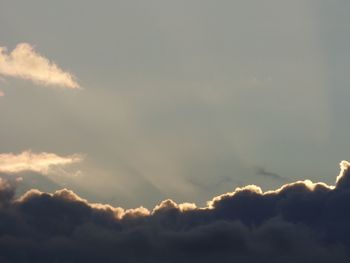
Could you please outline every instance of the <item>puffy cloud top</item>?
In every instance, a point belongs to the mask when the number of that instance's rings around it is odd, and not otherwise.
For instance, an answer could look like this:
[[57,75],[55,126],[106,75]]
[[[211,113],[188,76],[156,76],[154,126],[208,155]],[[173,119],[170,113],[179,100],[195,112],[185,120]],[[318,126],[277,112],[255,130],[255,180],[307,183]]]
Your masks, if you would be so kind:
[[0,181],[0,262],[193,262],[337,262],[350,262],[350,183],[350,167],[348,162],[341,162],[341,172],[334,187],[321,183],[313,183],[308,180],[287,184],[274,191],[262,192],[258,186],[247,186],[214,198],[209,202],[207,207],[199,208],[190,203],[179,204],[169,199],[162,202],[151,211],[145,208],[127,209],[104,204],[90,203],[65,188],[52,194],[31,190],[18,199],[14,198],[14,186],[3,180]]

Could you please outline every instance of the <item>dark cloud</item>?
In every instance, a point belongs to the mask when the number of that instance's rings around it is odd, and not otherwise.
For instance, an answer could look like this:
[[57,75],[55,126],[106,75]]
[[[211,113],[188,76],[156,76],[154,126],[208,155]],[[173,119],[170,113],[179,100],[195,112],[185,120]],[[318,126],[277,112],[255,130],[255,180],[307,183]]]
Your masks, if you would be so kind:
[[274,179],[276,179],[284,182],[288,182],[289,180],[282,176],[276,173],[268,171],[263,167],[259,166],[257,166],[256,168],[255,166],[256,174],[259,175],[260,175]]
[[90,203],[65,188],[52,194],[32,190],[15,200],[13,184],[0,180],[0,262],[171,262],[319,262],[350,262],[350,171],[348,163],[343,162],[341,172],[334,187],[321,183],[314,184],[308,180],[284,185],[278,190],[263,193],[259,187],[253,186],[238,188],[233,192],[214,197],[205,208],[196,208],[194,204],[178,204],[171,200],[165,200],[152,211],[142,208],[126,210],[108,205]]
[[52,192],[63,187],[59,184],[50,179],[50,177],[42,175],[43,174],[32,172],[22,172],[17,174],[12,174],[0,173],[0,177],[13,185],[16,186],[16,196],[22,195],[23,194],[29,190],[33,188],[35,188],[44,191]]

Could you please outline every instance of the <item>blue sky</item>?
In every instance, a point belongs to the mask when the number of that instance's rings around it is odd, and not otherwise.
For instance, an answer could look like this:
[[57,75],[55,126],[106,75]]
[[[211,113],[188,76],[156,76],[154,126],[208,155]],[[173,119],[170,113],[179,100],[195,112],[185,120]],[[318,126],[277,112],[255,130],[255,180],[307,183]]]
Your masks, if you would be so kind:
[[6,96],[0,97],[0,149],[3,154],[18,154],[30,150],[34,153],[53,153],[59,156],[80,155],[82,161],[43,176],[56,184],[58,188],[65,186],[91,200],[102,201],[125,206],[145,205],[150,207],[167,196],[180,202],[186,200],[203,203],[215,194],[232,190],[239,185],[256,184],[270,190],[286,182],[306,178],[316,181],[333,182],[335,166],[343,159],[348,159],[349,103],[349,48],[350,37],[347,1],[107,1],[0,1],[0,45],[10,52],[20,43],[28,43],[40,54],[74,76],[82,89],[78,90],[45,85],[25,79],[1,76],[0,89]]

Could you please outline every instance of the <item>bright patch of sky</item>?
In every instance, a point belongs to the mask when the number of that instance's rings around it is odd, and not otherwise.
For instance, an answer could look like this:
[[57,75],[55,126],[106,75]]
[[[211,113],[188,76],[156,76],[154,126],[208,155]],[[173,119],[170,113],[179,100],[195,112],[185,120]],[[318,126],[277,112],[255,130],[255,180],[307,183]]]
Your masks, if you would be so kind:
[[[333,182],[334,165],[343,159],[348,159],[349,105],[350,34],[348,10],[350,5],[347,1],[213,1],[206,0],[154,1],[8,1],[0,0],[0,46],[12,50],[20,43],[29,43],[43,56],[76,76],[82,90],[74,91],[67,89],[45,89],[36,83],[0,77],[0,94],[6,95],[0,99],[0,148],[2,153],[20,153],[29,149],[36,153],[45,152],[65,156],[77,153],[84,153],[84,161],[79,164],[79,176],[55,178],[55,183],[66,186],[88,199],[131,207],[141,205],[151,206],[166,197],[180,202],[189,200],[201,204],[215,194],[231,190],[238,186],[253,183],[272,190],[282,183],[279,177],[291,180],[310,178],[314,181]],[[257,166],[264,174],[257,173]]]

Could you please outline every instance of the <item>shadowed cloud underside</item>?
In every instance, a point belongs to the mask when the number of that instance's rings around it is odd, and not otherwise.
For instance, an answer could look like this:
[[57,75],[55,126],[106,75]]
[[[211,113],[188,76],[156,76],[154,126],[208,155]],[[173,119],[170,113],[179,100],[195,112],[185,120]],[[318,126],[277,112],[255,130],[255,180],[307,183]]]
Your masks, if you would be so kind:
[[58,262],[235,262],[350,262],[350,229],[348,225],[350,218],[350,164],[344,160],[341,164],[341,170],[334,187],[321,183],[313,183],[309,180],[286,184],[274,191],[263,192],[258,186],[250,185],[213,198],[206,207],[200,208],[191,203],[178,204],[171,200],[164,200],[152,210],[141,207],[134,209],[125,209],[106,204],[90,203],[66,188],[51,194],[32,189],[18,199],[14,197],[15,185],[5,180],[0,180],[0,258],[2,262],[50,262],[54,259]]

